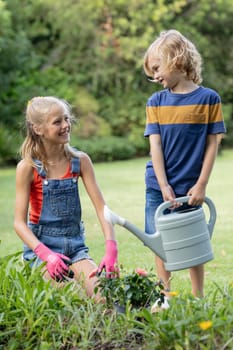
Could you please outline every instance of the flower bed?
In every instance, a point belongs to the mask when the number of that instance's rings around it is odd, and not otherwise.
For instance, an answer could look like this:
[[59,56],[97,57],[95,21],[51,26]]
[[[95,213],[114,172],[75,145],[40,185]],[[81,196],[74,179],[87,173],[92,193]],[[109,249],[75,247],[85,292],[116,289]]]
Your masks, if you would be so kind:
[[123,308],[127,305],[131,306],[133,308],[150,308],[157,299],[160,306],[164,301],[163,286],[160,281],[156,281],[156,277],[154,273],[149,273],[145,270],[140,268],[136,268],[132,273],[128,274],[121,269],[120,277],[106,278],[104,274],[100,276],[98,286],[96,287],[96,291],[100,291],[101,294],[106,300],[108,307],[112,306],[117,305]]

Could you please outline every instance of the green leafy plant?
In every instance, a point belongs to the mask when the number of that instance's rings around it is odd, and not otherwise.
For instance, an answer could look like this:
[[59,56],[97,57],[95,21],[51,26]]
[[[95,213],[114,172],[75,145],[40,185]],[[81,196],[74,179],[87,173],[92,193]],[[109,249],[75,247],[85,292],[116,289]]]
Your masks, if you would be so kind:
[[106,278],[105,275],[100,276],[98,286],[96,287],[96,291],[100,291],[101,295],[105,298],[108,306],[115,305],[119,305],[124,307],[128,305],[134,308],[150,307],[158,299],[160,305],[164,302],[163,286],[161,282],[156,281],[155,277],[157,277],[152,273],[148,273],[146,270],[139,268],[132,272],[133,273],[127,274],[121,271],[120,277],[110,278]]

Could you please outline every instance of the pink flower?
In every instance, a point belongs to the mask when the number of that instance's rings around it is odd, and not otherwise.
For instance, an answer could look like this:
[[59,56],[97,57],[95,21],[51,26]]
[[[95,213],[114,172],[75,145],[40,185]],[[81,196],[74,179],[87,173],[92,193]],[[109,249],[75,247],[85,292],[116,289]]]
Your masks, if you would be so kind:
[[144,269],[140,268],[136,268],[135,270],[135,274],[136,273],[141,276],[146,276],[144,277],[148,276],[148,272]]

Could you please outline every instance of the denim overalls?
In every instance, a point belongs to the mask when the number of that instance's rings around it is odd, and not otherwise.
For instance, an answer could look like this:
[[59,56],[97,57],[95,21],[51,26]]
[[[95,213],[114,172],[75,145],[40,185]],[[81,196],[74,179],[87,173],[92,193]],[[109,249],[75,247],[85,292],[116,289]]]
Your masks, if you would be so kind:
[[[72,263],[85,259],[90,259],[88,252],[88,248],[85,244],[85,235],[83,222],[81,220],[81,207],[78,188],[77,176],[80,172],[80,158],[71,158],[71,169],[72,177],[63,179],[47,179],[45,170],[41,166],[41,162],[36,160],[36,169],[38,173],[42,178],[43,190],[43,200],[40,218],[38,224],[28,222],[28,226],[42,243],[43,243],[54,252],[62,253],[71,259]],[[36,257],[35,253],[24,244],[24,251],[23,258],[26,260],[30,260]],[[41,263],[41,260],[37,259],[37,263]]]

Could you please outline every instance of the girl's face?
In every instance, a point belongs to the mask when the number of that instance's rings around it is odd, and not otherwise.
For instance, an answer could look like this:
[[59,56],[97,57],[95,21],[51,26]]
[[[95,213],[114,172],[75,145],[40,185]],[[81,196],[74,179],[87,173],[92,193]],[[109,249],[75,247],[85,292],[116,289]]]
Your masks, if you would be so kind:
[[176,70],[170,71],[162,64],[162,60],[152,55],[148,58],[148,66],[153,75],[153,77],[154,81],[159,83],[160,84],[165,88],[172,90],[176,89],[175,88],[179,83],[182,78],[182,73]]
[[51,112],[49,113],[43,126],[41,130],[42,140],[50,143],[57,144],[64,144],[70,141],[71,122],[70,117],[64,109],[60,106],[55,106],[51,107]]

